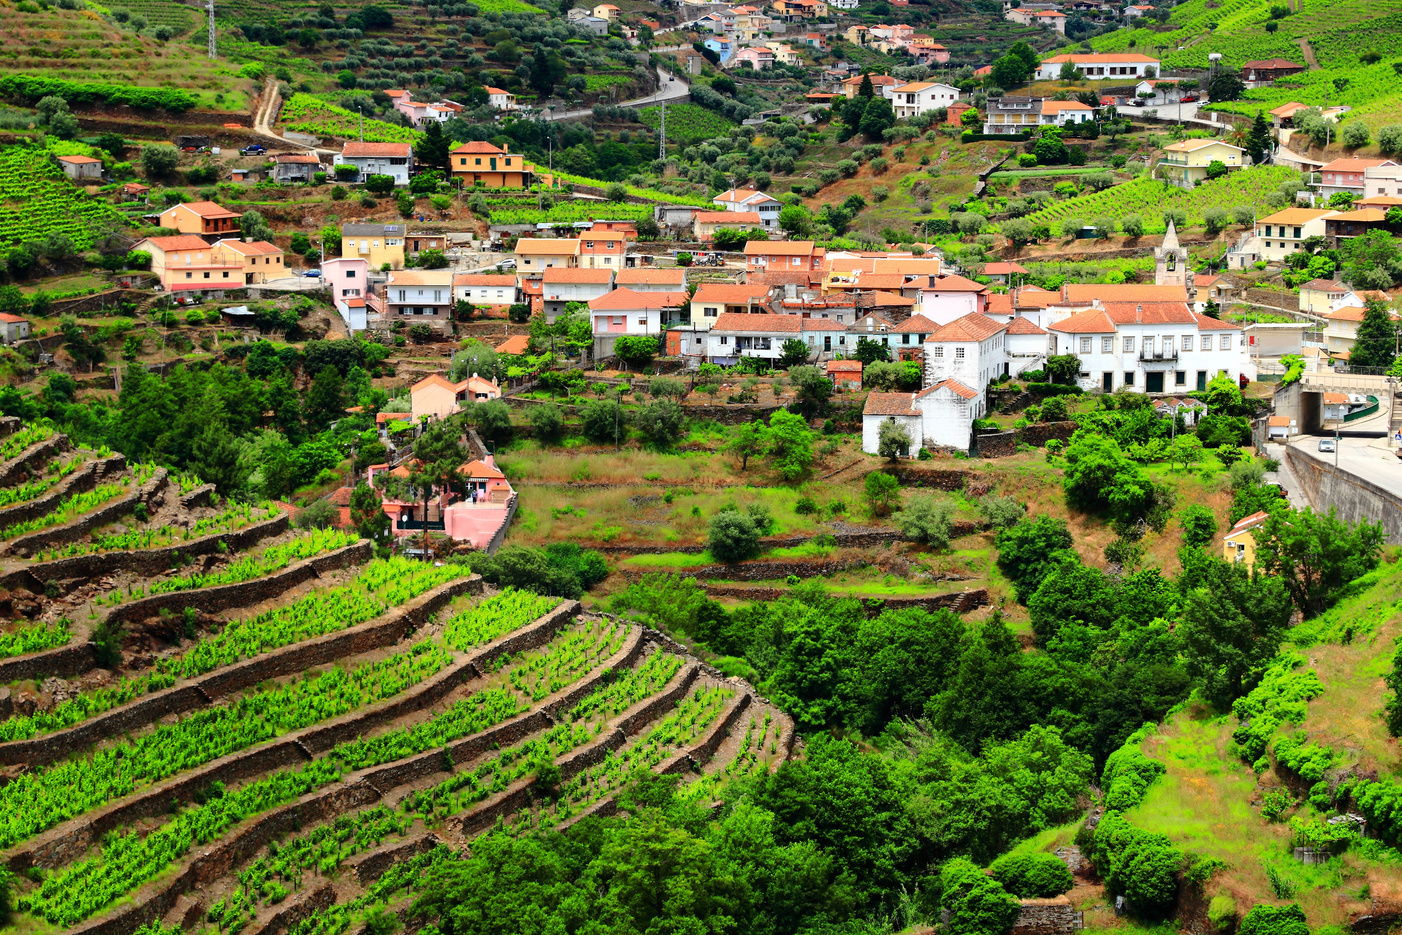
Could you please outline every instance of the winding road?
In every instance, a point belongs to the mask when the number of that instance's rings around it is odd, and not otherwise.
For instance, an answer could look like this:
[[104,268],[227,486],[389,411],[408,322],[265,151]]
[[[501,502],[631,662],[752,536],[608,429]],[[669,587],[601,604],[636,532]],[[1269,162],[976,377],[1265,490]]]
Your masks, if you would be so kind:
[[[632,100],[621,102],[619,106],[628,107],[641,107],[684,100],[689,96],[689,86],[682,80],[673,80],[675,76],[658,68],[659,90],[652,95]],[[592,108],[557,113],[547,112],[544,119],[554,121],[583,118],[592,115]]]

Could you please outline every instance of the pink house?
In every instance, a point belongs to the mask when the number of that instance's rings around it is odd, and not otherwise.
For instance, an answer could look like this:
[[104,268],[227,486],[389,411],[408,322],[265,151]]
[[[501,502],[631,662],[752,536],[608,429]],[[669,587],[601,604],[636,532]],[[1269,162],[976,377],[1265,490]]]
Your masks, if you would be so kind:
[[[515,492],[490,455],[483,460],[474,460],[464,464],[459,471],[466,488],[466,493],[439,492],[428,502],[427,527],[430,533],[438,532],[455,541],[468,543],[475,548],[488,549],[504,531],[514,510]],[[425,524],[424,502],[410,503],[385,496],[382,507],[390,519],[392,531],[398,540],[423,535]],[[369,482],[374,487],[376,477],[387,472],[392,476],[407,479],[416,465],[411,461],[391,470],[387,464],[370,466]]]

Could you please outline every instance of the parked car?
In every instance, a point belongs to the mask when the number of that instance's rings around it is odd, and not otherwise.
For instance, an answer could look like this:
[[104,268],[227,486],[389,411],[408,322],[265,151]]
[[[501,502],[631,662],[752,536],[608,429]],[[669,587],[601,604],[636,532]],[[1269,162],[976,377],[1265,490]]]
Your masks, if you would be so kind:
[[312,269],[304,272],[302,276],[309,278],[318,278],[322,276],[322,271],[319,269]]
[[1180,100],[1185,103],[1196,102],[1199,100],[1199,95],[1192,93],[1183,96]]
[[246,156],[259,155],[267,152],[267,148],[260,144],[252,144],[239,150],[240,155]]
[[1328,438],[1321,439],[1318,445],[1319,452],[1334,453],[1336,450],[1336,443],[1334,439]]
[[498,266],[503,269],[512,269],[516,268],[517,264],[516,260],[513,258],[508,258],[500,262]]

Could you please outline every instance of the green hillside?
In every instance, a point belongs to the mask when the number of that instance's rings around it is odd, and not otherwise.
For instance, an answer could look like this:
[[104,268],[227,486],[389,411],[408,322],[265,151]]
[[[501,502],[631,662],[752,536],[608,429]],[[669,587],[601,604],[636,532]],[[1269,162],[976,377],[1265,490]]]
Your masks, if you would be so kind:
[[[52,160],[53,150],[37,146],[10,146],[0,153],[0,246],[11,246],[30,241],[42,241],[54,234],[67,236],[78,250],[88,249],[102,228],[117,229],[125,222],[107,201],[89,197],[74,186]],[[54,142],[54,148],[65,154],[91,154],[91,149],[82,144]]]

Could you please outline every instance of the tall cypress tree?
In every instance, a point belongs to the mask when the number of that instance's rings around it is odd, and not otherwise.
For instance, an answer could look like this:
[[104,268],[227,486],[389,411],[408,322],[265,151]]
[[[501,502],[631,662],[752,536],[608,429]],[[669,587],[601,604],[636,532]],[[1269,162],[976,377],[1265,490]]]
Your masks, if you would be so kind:
[[1357,338],[1350,354],[1350,366],[1388,369],[1397,357],[1398,329],[1397,322],[1393,320],[1387,306],[1377,299],[1367,299],[1364,315],[1357,332]]

